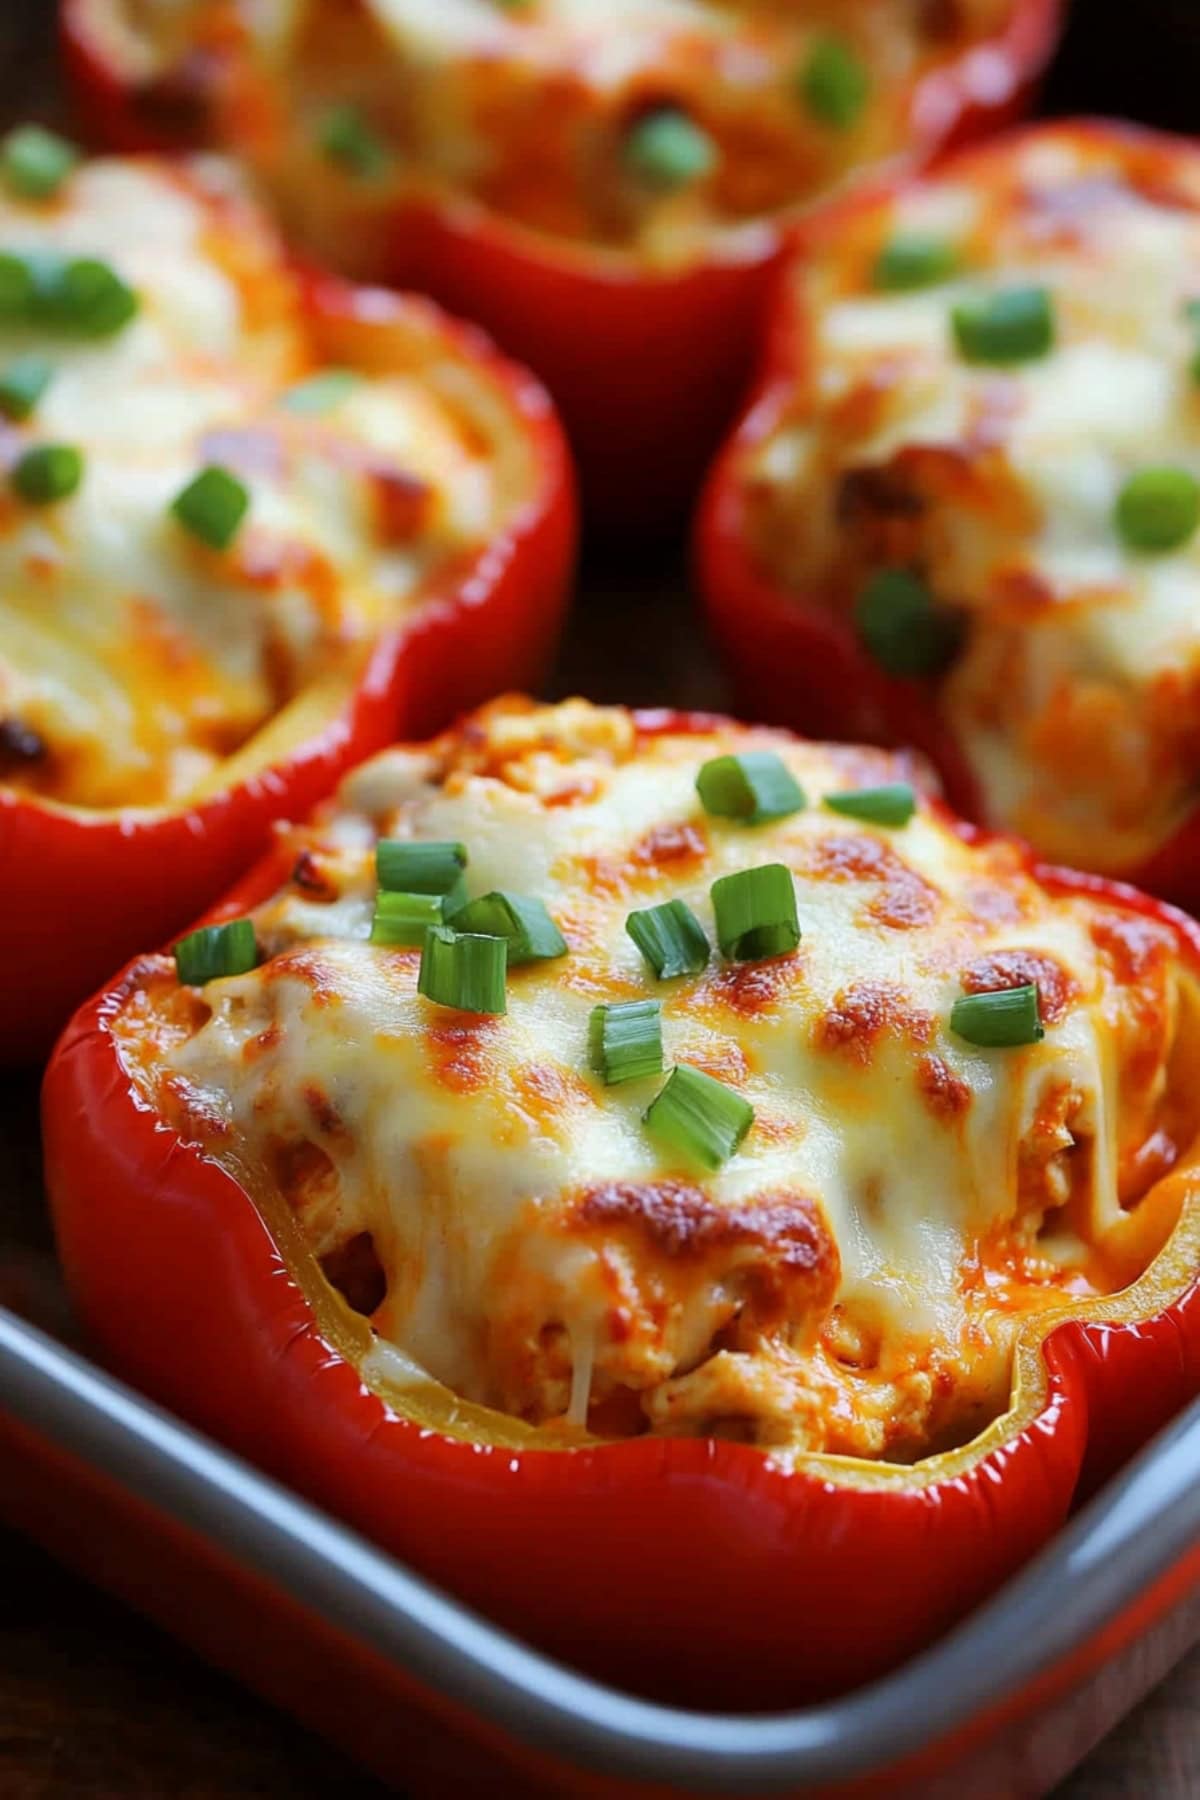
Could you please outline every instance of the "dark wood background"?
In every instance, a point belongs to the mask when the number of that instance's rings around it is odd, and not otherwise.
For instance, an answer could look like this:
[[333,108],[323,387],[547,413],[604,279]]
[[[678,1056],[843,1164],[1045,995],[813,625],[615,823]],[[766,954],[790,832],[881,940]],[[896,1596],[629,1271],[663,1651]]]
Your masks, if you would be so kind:
[[[59,1569],[32,1547],[0,1532],[0,1800],[242,1800],[313,1800],[332,1795],[371,1800],[383,1790],[348,1773],[344,1761],[138,1619]],[[621,560],[593,549],[554,690],[646,704],[720,705],[722,686],[694,627],[681,551]],[[1047,89],[1046,109],[1126,113],[1187,131],[1200,125],[1200,0],[1076,0],[1068,41]],[[1088,1760],[1060,1792],[1059,1800],[1189,1800],[1200,1795],[1200,1657],[1199,1650]],[[70,1329],[41,1200],[34,1119],[37,1083],[32,1075],[0,1086],[0,1300],[66,1333]],[[58,114],[51,48],[52,0],[0,0],[0,118]],[[640,629],[653,613],[654,632]]]

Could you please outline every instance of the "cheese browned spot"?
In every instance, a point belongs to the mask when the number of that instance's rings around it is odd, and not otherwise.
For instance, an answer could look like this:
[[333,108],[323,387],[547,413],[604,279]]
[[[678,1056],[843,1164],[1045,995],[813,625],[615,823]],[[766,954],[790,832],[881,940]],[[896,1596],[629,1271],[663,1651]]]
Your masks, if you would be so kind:
[[[786,7],[764,0],[466,0],[263,0],[251,7],[223,0],[111,0],[123,57],[139,70],[143,91],[172,93],[199,50],[210,54],[207,130],[249,155],[308,244],[370,273],[385,211],[412,190],[468,194],[497,213],[553,237],[635,249],[651,260],[672,264],[695,256],[715,230],[744,226],[829,188],[856,167],[892,154],[907,141],[913,89],[923,76],[1005,27],[1013,0],[796,0]],[[661,112],[682,113],[712,145],[693,180],[655,180],[629,152],[631,131]],[[835,118],[806,97],[806,70],[833,40],[835,62],[853,59],[854,104]],[[351,154],[330,150],[329,119],[351,127]],[[366,162],[353,152],[366,139]]]
[[[869,580],[883,569],[914,571],[962,632],[931,701],[963,751],[988,823],[1019,832],[1056,859],[1115,873],[1141,865],[1193,811],[1200,768],[1200,535],[1159,555],[1131,547],[1117,525],[1117,496],[1140,469],[1163,464],[1200,477],[1200,335],[1191,304],[1200,299],[1200,154],[1183,141],[1145,139],[1113,129],[1051,126],[970,156],[847,216],[821,253],[809,253],[791,276],[798,387],[740,466],[752,553],[782,586],[849,616]],[[952,309],[978,297],[1029,286],[1046,290],[1054,317],[1050,352],[1002,367],[966,359],[952,329]],[[957,266],[930,285],[899,293],[878,286],[879,255],[907,237],[945,246]]]
[[[0,780],[53,799],[94,807],[179,801],[212,785],[224,760],[245,747],[311,685],[353,672],[380,631],[413,613],[438,574],[475,552],[511,515],[514,481],[501,428],[483,432],[469,384],[444,350],[413,354],[405,370],[340,384],[327,407],[293,407],[289,389],[312,373],[317,349],[299,290],[273,233],[218,169],[103,160],[81,165],[52,201],[28,202],[0,189],[0,252],[105,261],[138,296],[138,313],[115,335],[88,339],[48,324],[0,321],[0,370],[31,351],[47,360],[52,377],[26,423],[0,423]],[[250,493],[249,512],[229,550],[215,552],[171,517],[173,499],[210,463],[230,470]],[[72,444],[84,457],[83,481],[71,498],[52,506],[28,506],[11,490],[7,471],[33,443]]]
[[[114,1026],[123,1055],[146,1099],[271,1204],[281,1199],[325,1277],[367,1311],[378,1340],[458,1395],[546,1430],[719,1432],[771,1446],[908,1460],[969,1435],[1006,1403],[1013,1332],[1025,1317],[1120,1286],[1150,1260],[1171,1222],[1146,1201],[1194,1136],[1196,981],[1167,925],[1082,894],[1047,892],[1009,842],[967,843],[942,812],[923,803],[902,829],[866,826],[830,813],[821,800],[846,788],[850,752],[723,724],[695,732],[575,701],[546,709],[505,701],[423,749],[393,751],[361,767],[315,824],[293,833],[291,878],[254,913],[263,966],[198,990],[179,988],[168,961],[151,961]],[[507,889],[540,897],[570,943],[567,957],[508,970],[506,1015],[480,1018],[433,1005],[416,993],[420,951],[370,945],[378,836],[463,842],[471,893]],[[597,1002],[661,999],[666,1061],[700,1068],[748,1099],[756,1118],[743,1147],[712,1176],[659,1148],[641,1123],[661,1077],[605,1087],[587,1068],[588,1015]],[[681,897],[714,939],[713,879],[770,860],[792,870],[803,941],[793,955],[657,983],[623,928],[629,908]],[[704,815],[694,784],[700,765],[715,755],[772,748],[810,796],[807,810],[755,828]],[[1043,996],[1045,1039],[1019,1049],[979,1050],[948,1028],[956,997],[1035,979]],[[861,782],[920,778],[908,758],[853,752]],[[899,932],[879,898],[900,892],[924,897]]]
[[871,1061],[881,1040],[890,1036],[915,1045],[927,1044],[933,1036],[934,1022],[931,1016],[912,1008],[900,983],[853,982],[837,994],[832,1005],[816,1023],[816,1043],[821,1049],[838,1051],[865,1066]]

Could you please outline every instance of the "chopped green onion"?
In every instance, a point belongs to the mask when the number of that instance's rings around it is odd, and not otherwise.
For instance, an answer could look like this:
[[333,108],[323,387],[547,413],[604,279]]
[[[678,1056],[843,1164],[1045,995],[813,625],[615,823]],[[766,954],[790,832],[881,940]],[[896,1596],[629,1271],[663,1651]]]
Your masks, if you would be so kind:
[[706,967],[711,951],[704,929],[687,904],[677,898],[650,908],[631,911],[626,920],[626,930],[659,979],[671,979],[679,976],[698,973]]
[[711,891],[719,948],[730,961],[756,961],[789,953],[797,947],[800,937],[794,881],[790,870],[781,864],[769,864],[724,876],[713,883]]
[[329,160],[354,175],[365,178],[376,178],[384,174],[390,166],[391,157],[386,145],[356,106],[347,103],[335,106],[325,116],[318,133],[318,145]]
[[870,657],[890,675],[912,677],[938,672],[951,660],[960,639],[960,625],[955,616],[939,606],[922,580],[908,569],[884,569],[871,576],[859,595],[854,616],[858,635]]
[[1191,539],[1200,523],[1200,484],[1190,472],[1180,467],[1166,465],[1142,469],[1126,481],[1118,497],[1115,516],[1118,532],[1130,548],[1147,552],[1167,552],[1179,548]]
[[381,888],[402,892],[445,896],[451,894],[461,881],[468,862],[467,848],[457,842],[396,839],[380,839],[376,846],[375,859],[377,879]]
[[899,827],[908,823],[917,808],[913,787],[907,783],[896,783],[829,794],[825,799],[825,806],[836,813],[882,825]]
[[34,274],[27,259],[10,252],[0,252],[0,318],[7,320],[27,318],[32,312],[36,293]]
[[29,353],[16,358],[0,372],[0,410],[8,419],[19,422],[26,420],[30,417],[53,377],[53,366],[47,359],[35,353]]
[[29,124],[12,130],[0,144],[0,175],[11,192],[23,199],[37,200],[50,198],[60,189],[79,161],[80,154],[76,147],[60,136],[37,125]]
[[681,1153],[710,1171],[716,1171],[733,1156],[746,1137],[754,1121],[753,1106],[722,1083],[685,1063],[675,1067],[642,1119],[651,1136],[666,1147]]
[[873,267],[873,285],[879,290],[899,292],[919,289],[945,282],[959,269],[959,254],[954,244],[946,239],[927,233],[908,231],[896,233],[880,252]]
[[607,1086],[663,1072],[661,1002],[650,999],[597,1005],[591,1012],[589,1020],[589,1060],[591,1068]]
[[1031,983],[1010,989],[967,995],[956,1000],[952,1009],[950,1025],[953,1032],[971,1044],[983,1047],[1015,1047],[1039,1042],[1045,1035],[1040,1018],[1038,988]]
[[702,179],[712,172],[718,161],[717,149],[711,137],[685,113],[676,109],[664,108],[644,115],[632,125],[625,139],[624,160],[634,175],[649,186],[665,191],[677,189]]
[[870,93],[870,80],[867,68],[857,53],[841,39],[826,35],[817,40],[799,74],[799,92],[810,114],[823,125],[842,130],[852,127],[862,114]]
[[223,551],[228,549],[237,535],[250,504],[249,494],[243,483],[229,471],[217,465],[208,465],[174,499],[171,510],[176,519],[191,533],[212,549]]
[[782,759],[774,752],[762,751],[722,756],[706,762],[697,774],[696,787],[705,810],[714,816],[738,819],[751,825],[788,816],[804,808],[806,804],[805,794]]
[[418,983],[419,993],[436,1004],[476,1014],[496,1015],[506,1013],[505,981],[507,961],[507,944],[504,938],[474,934],[463,934],[444,926],[434,926],[426,930]]
[[254,923],[250,918],[243,917],[220,924],[200,928],[183,937],[175,946],[174,953],[178,980],[184,985],[201,986],[211,980],[245,973],[256,967],[259,960]]
[[540,900],[503,891],[495,891],[468,902],[453,913],[453,923],[456,930],[504,938],[508,947],[507,964],[511,967],[534,961],[554,959],[568,953],[566,940]]
[[392,947],[411,947],[423,945],[427,928],[444,923],[443,899],[437,895],[384,890],[377,893],[370,940],[374,944]]
[[48,444],[31,447],[15,463],[11,476],[13,487],[22,499],[31,504],[49,504],[65,499],[78,489],[83,478],[84,462],[81,452],[72,446],[61,444]]
[[34,269],[38,287],[34,312],[51,322],[90,338],[107,338],[119,332],[138,312],[138,296],[107,263],[93,258],[78,258],[61,265],[48,260]]
[[1050,353],[1055,341],[1055,320],[1052,298],[1045,287],[1019,285],[959,302],[951,311],[952,326],[958,350],[967,362],[1004,366],[1038,358]]
[[60,329],[86,337],[103,338],[120,331],[138,311],[138,297],[108,264],[92,258],[65,260],[55,253],[38,251],[24,254],[0,253],[0,318]]
[[351,371],[337,368],[321,371],[287,389],[281,399],[281,403],[287,410],[301,414],[321,414],[331,410],[343,402],[359,385],[359,378]]

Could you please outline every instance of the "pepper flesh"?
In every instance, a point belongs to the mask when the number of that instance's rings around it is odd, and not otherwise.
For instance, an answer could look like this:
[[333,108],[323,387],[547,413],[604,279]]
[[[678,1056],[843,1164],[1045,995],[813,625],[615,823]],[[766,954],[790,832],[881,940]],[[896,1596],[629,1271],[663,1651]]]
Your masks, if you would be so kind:
[[[641,1437],[614,1443],[546,1438],[520,1423],[458,1402],[437,1416],[393,1390],[375,1392],[359,1373],[370,1332],[335,1297],[287,1225],[195,1146],[181,1141],[138,1096],[116,1050],[111,1023],[146,964],[134,963],[74,1019],[52,1060],[44,1092],[47,1176],[63,1263],[83,1319],[119,1371],[518,1632],[601,1676],[675,1701],[766,1707],[833,1692],[871,1678],[927,1644],[1019,1567],[1063,1522],[1081,1485],[1094,1484],[1200,1389],[1200,1167],[1186,1161],[1163,1180],[1159,1204],[1179,1219],[1158,1261],[1125,1293],[1035,1319],[1018,1337],[1014,1404],[971,1443],[906,1467],[807,1454],[790,1466],[752,1446],[723,1440]],[[1037,880],[1167,922],[1188,965],[1200,975],[1200,928],[1169,909],[1099,879],[1029,865]],[[237,887],[213,918],[245,913],[275,891],[289,867],[282,846]],[[644,729],[686,730],[688,720],[666,714],[643,716]]]
[[161,941],[219,893],[265,846],[275,819],[302,816],[357,762],[397,734],[425,735],[502,686],[535,684],[553,652],[563,615],[575,549],[575,503],[568,451],[546,393],[528,373],[500,357],[480,333],[449,318],[428,301],[353,286],[332,277],[301,271],[306,312],[322,356],[331,363],[379,373],[426,355],[451,358],[487,390],[528,457],[528,489],[500,534],[434,582],[409,620],[379,637],[359,675],[307,690],[201,798],[176,807],[89,810],[42,799],[13,787],[0,786],[0,867],[4,870],[6,939],[26,981],[9,984],[0,1002],[0,1065],[43,1055],[74,1005],[139,945]]
[[[969,818],[987,817],[984,797],[963,746],[937,705],[942,672],[905,678],[890,674],[864,649],[848,611],[835,611],[821,594],[784,586],[753,546],[744,473],[748,459],[769,438],[808,375],[803,310],[795,284],[783,280],[777,290],[758,381],[740,419],[713,464],[704,487],[694,526],[694,561],[709,628],[738,696],[753,704],[757,715],[818,735],[917,746],[936,765],[950,803]],[[1147,857],[1105,872],[1192,910],[1200,906],[1200,809],[1192,808]],[[1015,155],[1033,134],[1154,152],[1157,148],[1166,167],[1175,153],[1171,138],[1134,126],[1069,121],[1015,133],[1003,142]],[[825,251],[856,213],[902,193],[907,179],[902,175],[838,203],[812,219],[797,252]]]

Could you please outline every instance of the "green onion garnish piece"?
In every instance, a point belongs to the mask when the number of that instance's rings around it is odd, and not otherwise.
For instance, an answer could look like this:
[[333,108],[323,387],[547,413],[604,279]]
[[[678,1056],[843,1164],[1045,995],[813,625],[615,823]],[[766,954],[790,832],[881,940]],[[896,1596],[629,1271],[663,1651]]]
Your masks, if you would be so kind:
[[49,504],[65,499],[78,489],[83,478],[84,460],[80,451],[72,446],[61,444],[48,444],[31,447],[18,459],[12,470],[12,485],[21,498],[31,504]]
[[707,965],[711,952],[709,942],[702,926],[686,903],[677,898],[650,908],[631,911],[626,920],[626,931],[660,980],[701,972]]
[[728,960],[755,961],[790,953],[801,941],[794,882],[791,871],[781,864],[769,864],[724,876],[713,883],[711,891],[719,947]]
[[176,496],[171,508],[174,517],[192,534],[212,549],[220,551],[228,550],[237,535],[250,504],[249,493],[243,483],[227,469],[217,465],[208,465]]
[[0,317],[7,320],[27,318],[34,308],[36,289],[34,275],[28,260],[10,252],[0,252]]
[[801,97],[810,114],[822,124],[839,130],[851,128],[862,114],[870,93],[870,79],[865,65],[857,53],[840,38],[826,36],[818,39],[801,69],[798,84]]
[[432,926],[441,925],[444,920],[443,899],[437,895],[384,890],[377,893],[370,940],[374,944],[392,947],[411,947],[424,945],[426,931]]
[[139,303],[137,295],[107,263],[93,258],[79,258],[58,266],[47,260],[34,268],[38,290],[34,305],[35,315],[86,337],[101,339],[117,334],[137,314]]
[[953,1005],[950,1022],[951,1030],[966,1041],[981,1047],[1016,1047],[1041,1041],[1045,1034],[1040,1018],[1038,988],[1032,983],[1009,989],[962,996]]
[[661,1002],[649,999],[597,1005],[589,1016],[589,1066],[607,1086],[660,1073],[663,1069]]
[[433,926],[426,931],[418,981],[419,993],[436,1004],[476,1014],[496,1015],[506,1013],[505,981],[507,962],[507,943],[504,938],[475,934],[464,934],[444,926]]
[[910,571],[901,568],[880,570],[868,579],[858,598],[854,617],[858,634],[869,656],[889,674],[909,678],[938,672],[952,659],[960,638],[960,625],[955,616],[939,606],[922,580]]
[[495,891],[468,902],[453,912],[452,919],[455,930],[503,938],[508,946],[508,965],[512,967],[535,961],[554,959],[568,953],[566,940],[540,900],[504,891]]
[[330,411],[343,402],[359,386],[359,378],[352,371],[341,369],[330,369],[319,372],[287,389],[281,396],[281,403],[287,410],[301,414],[321,414]]
[[718,151],[713,139],[683,111],[664,108],[644,115],[630,127],[624,143],[624,159],[631,172],[647,185],[663,191],[671,191],[701,180],[712,172],[718,162]]
[[200,986],[213,979],[245,973],[256,967],[259,960],[254,923],[250,918],[243,917],[224,923],[200,928],[183,937],[175,946],[174,953],[178,979],[182,984]]
[[1055,319],[1051,294],[1044,287],[1020,285],[959,302],[951,311],[953,333],[960,354],[969,362],[996,365],[1010,365],[1042,357],[1050,352],[1055,343]]
[[669,1149],[680,1152],[710,1171],[716,1171],[734,1155],[746,1137],[755,1119],[753,1107],[729,1087],[689,1065],[679,1064],[642,1117],[650,1136]]
[[38,252],[23,254],[0,253],[0,318],[50,327],[87,337],[102,338],[119,332],[138,312],[139,299],[108,264],[88,257],[66,261],[52,252]]
[[825,799],[825,806],[833,812],[884,826],[900,827],[908,823],[917,808],[913,787],[907,783],[896,783],[829,794]]
[[875,262],[872,275],[873,284],[878,290],[900,292],[925,288],[945,282],[957,273],[959,266],[959,253],[951,241],[931,234],[914,231],[902,231],[893,236],[880,252]]
[[781,758],[770,750],[717,757],[705,763],[697,774],[696,787],[705,810],[714,816],[737,819],[749,824],[757,824],[791,815],[806,807],[806,796]]
[[368,179],[382,176],[389,168],[392,159],[387,147],[357,106],[348,103],[335,106],[325,115],[318,132],[319,147],[329,160],[354,175]]
[[16,358],[0,371],[0,411],[10,420],[21,422],[30,417],[53,377],[53,365],[45,358],[32,352]]
[[1200,524],[1200,484],[1190,472],[1180,467],[1166,465],[1142,469],[1126,481],[1118,497],[1115,516],[1118,532],[1131,549],[1148,552],[1166,552],[1177,549],[1189,541]]
[[64,138],[38,125],[26,124],[11,131],[0,144],[0,175],[11,192],[21,198],[35,200],[50,198],[59,190],[80,160],[79,150]]
[[380,839],[376,846],[375,858],[377,879],[382,888],[399,892],[447,896],[459,885],[468,862],[468,851],[462,843],[397,839]]

